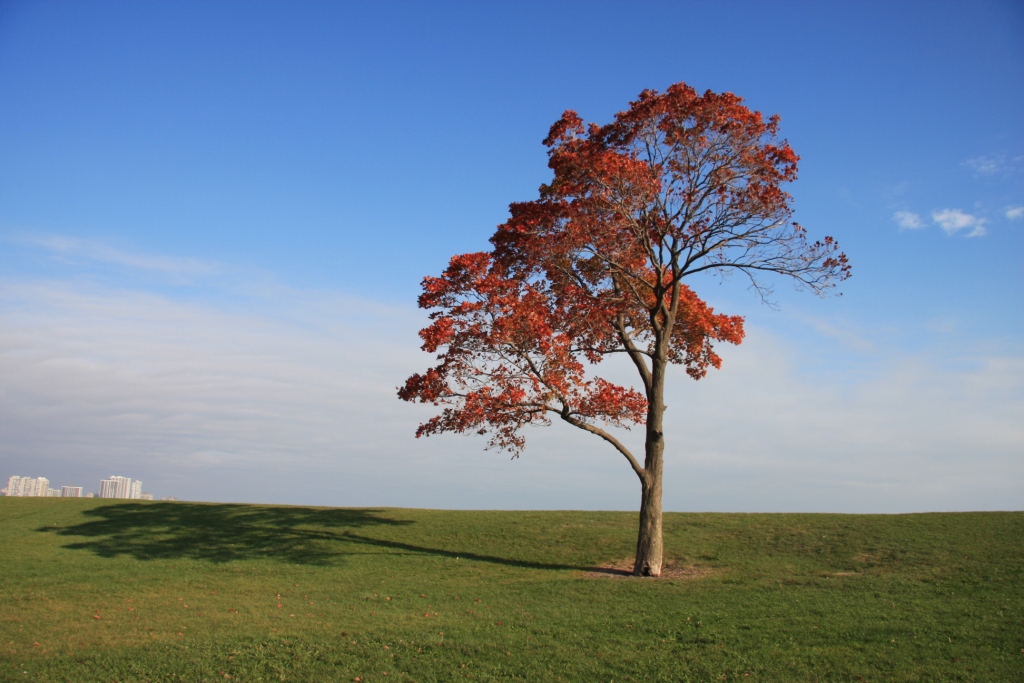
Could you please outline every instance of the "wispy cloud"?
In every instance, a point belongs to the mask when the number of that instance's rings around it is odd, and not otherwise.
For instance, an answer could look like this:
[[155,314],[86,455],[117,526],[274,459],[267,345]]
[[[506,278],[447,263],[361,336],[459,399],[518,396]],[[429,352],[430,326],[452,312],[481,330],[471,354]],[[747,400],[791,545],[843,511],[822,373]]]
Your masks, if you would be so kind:
[[1016,220],[1021,219],[1024,215],[1024,206],[1014,206],[1006,208],[1008,209],[1005,212],[1005,217],[1009,220]]
[[970,159],[963,164],[975,172],[974,173],[980,176],[992,176],[1012,171],[1016,169],[1022,157],[1011,157],[1004,153],[998,154],[984,155]]
[[850,349],[862,354],[875,354],[879,351],[877,343],[865,336],[862,331],[857,329],[848,323],[840,321],[832,321],[816,316],[798,313],[792,313],[794,318],[808,325],[821,335],[839,341]]
[[958,209],[942,209],[932,213],[933,220],[949,235],[953,235],[965,230],[970,231],[964,236],[969,237],[978,237],[987,234],[986,224],[987,220],[964,212]]
[[198,259],[146,254],[122,250],[100,242],[59,236],[42,236],[28,235],[16,240],[22,243],[46,249],[55,255],[65,258],[91,261],[104,264],[160,273],[165,275],[182,276],[211,275],[220,272],[221,268],[218,264]]
[[906,211],[898,211],[893,214],[893,218],[897,223],[901,230],[912,230],[921,229],[926,227],[925,223],[918,214]]

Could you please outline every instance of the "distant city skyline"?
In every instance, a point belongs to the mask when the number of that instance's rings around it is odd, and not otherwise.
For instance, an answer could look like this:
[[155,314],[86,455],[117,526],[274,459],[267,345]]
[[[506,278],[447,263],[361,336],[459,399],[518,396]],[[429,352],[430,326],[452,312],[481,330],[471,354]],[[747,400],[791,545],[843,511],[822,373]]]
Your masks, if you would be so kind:
[[154,500],[153,494],[142,490],[142,481],[116,475],[100,480],[99,492],[89,492],[83,496],[83,487],[66,485],[59,489],[51,488],[49,479],[45,477],[30,477],[13,475],[8,478],[7,486],[0,490],[0,494],[6,497],[89,497],[123,499]]

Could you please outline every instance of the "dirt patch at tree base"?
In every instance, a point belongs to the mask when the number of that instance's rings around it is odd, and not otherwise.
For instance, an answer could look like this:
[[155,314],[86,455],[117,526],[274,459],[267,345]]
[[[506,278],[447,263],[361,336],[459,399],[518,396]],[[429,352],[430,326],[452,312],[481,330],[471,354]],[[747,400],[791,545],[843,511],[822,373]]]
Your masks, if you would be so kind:
[[669,562],[664,562],[660,577],[638,577],[633,574],[634,558],[629,558],[616,561],[592,568],[584,572],[585,577],[594,578],[673,579],[699,579],[717,573],[715,569],[704,565]]

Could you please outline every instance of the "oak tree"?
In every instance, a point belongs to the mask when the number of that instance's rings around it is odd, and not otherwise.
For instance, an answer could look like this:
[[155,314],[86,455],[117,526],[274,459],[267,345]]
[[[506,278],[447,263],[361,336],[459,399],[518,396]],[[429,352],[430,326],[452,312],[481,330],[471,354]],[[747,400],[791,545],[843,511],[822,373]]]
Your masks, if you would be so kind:
[[[570,109],[553,125],[545,141],[554,178],[540,187],[538,199],[510,205],[510,217],[491,237],[492,251],[456,255],[441,276],[424,278],[420,306],[431,311],[431,324],[420,332],[424,350],[437,354],[437,365],[410,377],[399,391],[400,398],[444,407],[418,428],[417,437],[452,431],[489,434],[491,445],[518,453],[525,445],[522,428],[558,419],[603,439],[624,456],[641,483],[640,519],[634,574],[658,577],[662,566],[662,489],[664,446],[665,383],[670,365],[679,365],[695,380],[721,365],[715,342],[741,343],[744,319],[714,312],[685,282],[699,273],[741,273],[764,300],[772,290],[767,276],[784,275],[801,287],[823,296],[851,273],[847,259],[830,236],[811,242],[802,227],[792,221],[791,197],[781,187],[796,178],[798,157],[778,133],[779,117],[749,110],[734,93],[703,93],[679,82],[661,93],[647,89],[608,125],[586,124]],[[610,354],[623,354],[637,371],[639,391],[591,374]],[[644,453],[635,455],[608,427],[644,427]]]

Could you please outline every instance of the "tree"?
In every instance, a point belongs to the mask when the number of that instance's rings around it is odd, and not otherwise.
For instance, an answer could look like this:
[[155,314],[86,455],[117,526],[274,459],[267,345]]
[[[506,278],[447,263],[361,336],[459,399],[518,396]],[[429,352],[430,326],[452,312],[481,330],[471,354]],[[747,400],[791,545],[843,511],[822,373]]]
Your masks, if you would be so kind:
[[[742,273],[764,302],[773,291],[763,276],[781,275],[822,296],[851,274],[847,259],[831,237],[810,243],[803,228],[792,221],[791,198],[780,186],[796,179],[798,156],[777,135],[779,116],[765,118],[732,93],[697,92],[681,82],[662,93],[646,90],[608,125],[585,124],[575,112],[566,110],[545,139],[553,178],[534,201],[510,205],[510,217],[491,237],[492,251],[454,256],[441,277],[425,277],[419,306],[431,310],[431,324],[420,332],[424,350],[437,354],[438,365],[408,378],[398,397],[445,408],[419,427],[416,437],[449,432],[490,434],[490,446],[511,450],[515,458],[524,446],[523,426],[549,423],[553,417],[600,437],[621,453],[640,480],[642,492],[634,575],[659,576],[662,564],[662,486],[666,371],[671,364],[681,365],[693,380],[722,365],[713,343],[741,343],[744,319],[715,313],[683,280],[699,273]],[[637,370],[641,391],[586,374],[611,354],[624,354]],[[626,427],[644,425],[643,463],[604,426]]]

